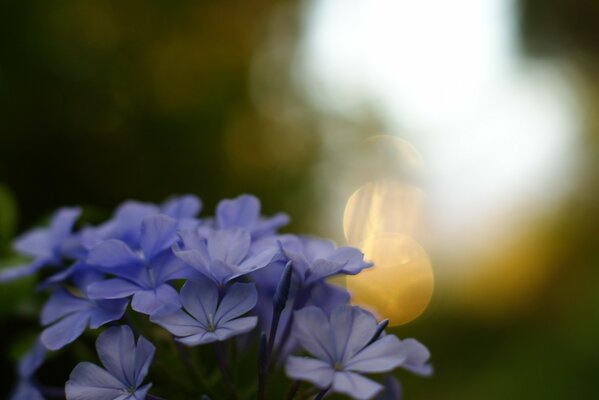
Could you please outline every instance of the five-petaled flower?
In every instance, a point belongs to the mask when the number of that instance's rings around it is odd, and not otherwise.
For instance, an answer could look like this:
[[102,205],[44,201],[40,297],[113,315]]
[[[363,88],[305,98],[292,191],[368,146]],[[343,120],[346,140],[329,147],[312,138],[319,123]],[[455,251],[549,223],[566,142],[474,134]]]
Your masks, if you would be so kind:
[[254,284],[246,283],[235,283],[227,288],[221,299],[217,286],[205,277],[195,280],[191,280],[185,283],[181,290],[181,301],[186,311],[180,310],[173,313],[163,314],[159,312],[150,319],[176,336],[177,340],[189,346],[194,346],[219,341],[223,341],[233,336],[248,332],[257,325],[257,316],[251,316],[241,317],[255,306],[257,299],[257,294]]
[[126,298],[133,295],[132,308],[138,312],[150,315],[166,305],[176,309],[180,307],[179,297],[175,289],[166,282],[185,276],[188,267],[172,254],[170,247],[176,238],[176,232],[178,224],[176,220],[165,215],[158,214],[146,218],[142,221],[140,240],[141,251],[136,252],[124,242],[116,239],[106,240],[91,250],[87,259],[87,263],[115,276],[115,278],[97,282],[90,285],[87,289],[89,297],[93,299],[115,299]]
[[136,345],[132,330],[127,326],[119,327],[112,327],[100,334],[96,342],[96,347],[99,358],[104,368],[89,362],[81,362],[73,370],[65,386],[67,400],[113,399],[124,400],[143,400],[152,384],[141,385],[146,376],[155,352],[155,347],[141,335]]
[[345,394],[355,399],[370,399],[383,389],[382,385],[362,376],[361,373],[379,373],[389,371],[401,365],[406,359],[406,351],[400,340],[393,335],[385,335],[377,338],[377,322],[373,315],[363,309],[346,305],[342,305],[333,310],[329,319],[321,309],[314,307],[307,307],[295,312],[294,335],[303,347],[316,358],[292,356],[288,357],[285,367],[287,375],[293,379],[310,381],[317,387]]

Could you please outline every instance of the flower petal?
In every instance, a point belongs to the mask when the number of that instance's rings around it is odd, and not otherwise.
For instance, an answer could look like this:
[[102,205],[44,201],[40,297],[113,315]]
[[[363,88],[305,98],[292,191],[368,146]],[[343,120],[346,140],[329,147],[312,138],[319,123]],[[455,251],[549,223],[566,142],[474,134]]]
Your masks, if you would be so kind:
[[365,348],[358,353],[345,364],[345,368],[350,371],[376,373],[389,371],[401,365],[406,359],[407,355],[405,347],[395,335],[386,335]]
[[208,253],[212,260],[218,260],[230,265],[238,265],[248,253],[251,239],[250,235],[246,230],[240,229],[228,229],[226,230],[214,231],[207,237],[207,245]]
[[90,301],[74,296],[66,290],[62,288],[53,293],[44,306],[41,312],[41,316],[40,321],[43,326],[47,325],[69,314],[93,309],[93,305]]
[[47,259],[37,259],[30,264],[12,267],[7,268],[0,270],[0,282],[8,282],[27,276],[34,274],[43,267],[47,263]]
[[191,218],[195,217],[200,211],[202,207],[202,201],[197,197],[189,194],[169,199],[162,205],[162,211],[167,215],[176,219]]
[[433,370],[432,366],[428,363],[430,356],[430,352],[425,346],[415,339],[409,338],[402,341],[402,344],[405,346],[407,354],[407,358],[401,367],[415,374],[422,376],[429,376],[432,374]]
[[109,322],[119,320],[125,313],[128,303],[128,299],[118,299],[116,300],[100,300],[96,302],[96,307],[92,311],[90,315],[90,328],[95,329]]
[[248,312],[256,305],[257,299],[257,292],[254,283],[236,283],[229,287],[219,305],[214,317],[215,322],[217,326],[222,322],[226,322],[236,318]]
[[176,238],[177,221],[169,216],[159,214],[144,218],[141,227],[141,235],[140,239],[141,245],[144,255],[147,260],[151,260],[158,254],[172,245]]
[[364,348],[373,337],[377,329],[377,322],[373,315],[366,311],[358,307],[353,307],[350,305],[343,305],[334,309],[331,314],[330,319],[331,326],[334,327],[333,331],[335,339],[337,359],[343,363],[350,359],[357,353]]
[[175,289],[168,284],[163,284],[154,289],[142,290],[137,291],[133,296],[131,303],[132,309],[144,314],[150,315],[163,308],[172,309],[176,309],[180,308],[180,302],[179,295]]
[[[149,367],[153,359],[156,350],[154,345],[142,336],[140,336],[137,343],[135,354],[134,377],[134,381],[135,387],[139,387],[142,383],[148,372]],[[142,389],[138,389],[138,391],[143,391]],[[149,387],[145,390],[149,389]]]
[[127,244],[120,240],[113,239],[109,239],[95,246],[90,252],[87,258],[87,262],[92,265],[109,269],[124,266],[141,264],[142,260],[135,254]]
[[105,370],[89,362],[81,362],[72,371],[69,378],[65,385],[66,396],[67,400],[112,400],[126,393],[126,389],[120,381]]
[[288,356],[285,366],[285,373],[291,378],[295,380],[303,380],[311,382],[318,387],[323,389],[329,387],[333,382],[334,374],[334,370],[331,365],[323,361],[306,357]]
[[217,310],[219,294],[217,288],[212,281],[206,278],[189,280],[182,286],[180,297],[184,308],[198,321],[206,328],[209,323],[209,316],[215,317]]
[[122,325],[109,328],[98,336],[96,343],[97,354],[100,360],[108,372],[121,382],[124,386],[129,387],[134,386],[135,380],[135,358],[136,352],[135,341],[132,330],[127,325]]
[[53,247],[58,245],[64,241],[70,234],[75,222],[81,213],[81,209],[77,208],[61,208],[53,215],[49,229],[50,240]]
[[303,347],[314,356],[320,359],[328,362],[332,365],[336,362],[335,357],[335,346],[334,339],[329,321],[321,309],[311,306],[294,312],[295,321],[293,327],[294,335]]
[[173,335],[182,337],[194,335],[201,332],[205,332],[205,326],[189,315],[182,310],[177,310],[175,313],[163,314],[161,313],[151,316],[150,320],[172,333]]
[[260,202],[255,196],[249,195],[242,195],[234,199],[230,199],[222,200],[218,205],[216,211],[216,218],[217,224],[220,229],[235,228],[249,228],[257,222],[260,212]]
[[24,378],[31,378],[43,362],[46,353],[46,349],[43,345],[39,339],[37,339],[34,344],[32,348],[20,359],[18,367],[19,377]]
[[18,253],[33,257],[37,257],[52,258],[53,256],[52,246],[49,232],[47,228],[34,228],[17,238],[13,243],[13,247]]
[[218,339],[218,340],[222,341],[226,340],[231,337],[251,331],[256,325],[258,320],[256,316],[252,316],[248,317],[240,318],[225,322],[222,324],[218,325],[216,331],[214,332]]
[[335,375],[332,388],[334,392],[337,392],[345,394],[356,400],[365,400],[370,399],[382,390],[383,386],[358,374],[350,372],[337,372]]
[[45,329],[41,335],[41,340],[45,347],[51,350],[57,350],[72,342],[82,334],[86,327],[89,320],[89,311],[73,313]]
[[136,284],[124,279],[119,278],[115,278],[93,283],[87,287],[87,294],[92,299],[118,299],[128,297],[143,289]]

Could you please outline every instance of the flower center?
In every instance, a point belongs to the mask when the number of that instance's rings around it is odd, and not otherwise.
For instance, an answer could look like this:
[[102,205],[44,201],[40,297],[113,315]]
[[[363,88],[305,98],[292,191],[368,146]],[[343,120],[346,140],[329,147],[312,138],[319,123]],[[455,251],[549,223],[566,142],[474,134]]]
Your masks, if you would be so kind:
[[217,329],[216,328],[214,321],[213,316],[211,313],[208,316],[208,324],[207,328],[206,328],[208,332],[213,332]]
[[343,366],[341,362],[337,361],[336,363],[335,361],[334,367],[333,365],[335,371],[341,371],[343,368]]

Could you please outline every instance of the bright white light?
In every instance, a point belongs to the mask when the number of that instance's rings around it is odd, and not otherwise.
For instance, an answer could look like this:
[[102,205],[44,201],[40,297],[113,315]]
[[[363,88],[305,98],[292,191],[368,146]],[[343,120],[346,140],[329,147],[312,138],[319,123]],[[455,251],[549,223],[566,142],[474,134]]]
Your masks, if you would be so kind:
[[518,50],[515,34],[516,19],[512,0],[311,0],[305,15],[305,31],[299,54],[298,86],[317,104],[330,111],[351,116],[365,101],[377,105],[389,132],[408,138],[420,149],[430,169],[430,198],[435,201],[435,214],[440,233],[462,238],[464,230],[498,234],[488,227],[497,220],[514,221],[513,208],[524,205],[548,206],[568,188],[576,156],[578,121],[570,83],[559,71],[525,60]]

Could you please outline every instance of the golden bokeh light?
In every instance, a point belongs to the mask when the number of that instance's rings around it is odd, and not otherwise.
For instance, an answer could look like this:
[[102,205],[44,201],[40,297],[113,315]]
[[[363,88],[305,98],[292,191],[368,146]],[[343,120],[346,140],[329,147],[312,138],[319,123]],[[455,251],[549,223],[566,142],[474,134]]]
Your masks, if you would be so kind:
[[355,276],[349,276],[346,281],[346,285],[352,296],[352,303],[359,305],[372,310],[381,318],[388,318],[391,326],[396,326],[410,322],[422,314],[430,302],[434,287],[434,275],[430,261],[424,249],[415,241],[406,235],[394,233],[378,234],[362,248],[367,259],[371,260],[376,266],[365,270]]
[[379,180],[369,183],[354,192],[347,202],[343,218],[344,234],[349,245],[361,247],[368,247],[371,240],[378,235],[384,233],[398,233],[416,237],[422,232],[423,220],[424,192],[417,187],[390,180]]

